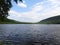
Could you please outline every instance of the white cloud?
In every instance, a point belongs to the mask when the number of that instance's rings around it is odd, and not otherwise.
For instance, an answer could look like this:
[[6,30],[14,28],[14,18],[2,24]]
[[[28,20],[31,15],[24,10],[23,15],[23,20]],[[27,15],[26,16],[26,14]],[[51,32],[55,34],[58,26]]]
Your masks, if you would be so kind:
[[10,12],[9,10],[9,14],[15,15],[18,16],[22,16],[18,14],[21,14],[15,11],[11,10]]
[[[44,9],[42,14],[40,15],[44,15],[46,18],[58,15],[60,15],[59,11],[60,13],[60,2],[59,4],[60,0],[47,0],[46,4],[44,2],[45,7],[47,8],[45,8],[46,9],[42,8]],[[49,4],[47,5],[47,3],[48,1]],[[46,5],[49,6],[47,7],[46,6]],[[41,6],[43,7],[43,5]]]
[[32,11],[35,12],[37,12],[43,9],[42,6],[41,4],[40,6],[40,2],[38,3],[37,3],[32,7]]
[[25,3],[25,2],[24,0],[22,4],[22,2],[18,2],[18,6],[24,8],[28,7],[27,6]]
[[[10,14],[17,15],[15,19],[19,21],[24,21],[35,22],[40,21],[40,20],[48,18],[54,16],[60,15],[60,0],[45,0],[41,2],[39,2],[33,5],[31,10],[26,12],[24,12],[20,13],[22,12],[10,11]],[[25,20],[22,20],[23,18]],[[25,7],[27,6],[22,6]],[[11,17],[10,16],[10,18],[11,18]],[[21,20],[20,20],[20,19],[21,19]]]
[[[11,11],[9,11],[10,16],[7,17],[11,19],[14,19],[14,20],[21,21],[23,20],[23,21],[27,21],[27,22],[36,22],[36,19],[38,21],[38,16],[37,15],[40,15],[33,12],[30,12],[30,11],[29,12],[22,12],[22,13],[14,11],[11,10]],[[22,19],[21,18],[22,18]],[[21,20],[20,20],[21,19]]]

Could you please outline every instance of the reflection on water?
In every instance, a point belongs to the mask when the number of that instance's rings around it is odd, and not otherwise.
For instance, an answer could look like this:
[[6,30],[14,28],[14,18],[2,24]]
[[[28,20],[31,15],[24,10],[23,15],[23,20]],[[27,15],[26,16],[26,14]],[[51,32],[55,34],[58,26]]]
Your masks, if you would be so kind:
[[34,24],[0,24],[0,43],[4,45],[60,45],[60,25],[48,25]]

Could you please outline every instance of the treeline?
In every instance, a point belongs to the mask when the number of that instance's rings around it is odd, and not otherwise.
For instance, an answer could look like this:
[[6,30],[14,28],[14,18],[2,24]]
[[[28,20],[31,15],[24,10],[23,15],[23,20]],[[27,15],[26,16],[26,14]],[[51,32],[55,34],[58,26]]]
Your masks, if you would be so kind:
[[51,17],[47,19],[43,20],[37,23],[44,24],[60,24],[60,15],[52,17]]
[[14,20],[9,19],[5,18],[2,22],[0,18],[0,24],[32,24],[34,23],[28,22],[21,22]]

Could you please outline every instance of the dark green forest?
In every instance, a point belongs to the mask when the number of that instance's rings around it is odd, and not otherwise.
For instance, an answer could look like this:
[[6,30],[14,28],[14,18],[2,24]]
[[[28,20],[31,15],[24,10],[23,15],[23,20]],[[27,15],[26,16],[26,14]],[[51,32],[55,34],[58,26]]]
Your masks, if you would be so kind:
[[[11,20],[7,18],[9,15],[8,11],[10,10],[12,6],[13,6],[11,1],[13,1],[11,0],[0,0],[0,24],[9,23],[20,23],[17,21]],[[18,1],[23,2],[22,0],[13,0],[14,2],[18,3]]]
[[58,16],[56,16],[45,19],[37,23],[42,24],[60,24],[60,15]]

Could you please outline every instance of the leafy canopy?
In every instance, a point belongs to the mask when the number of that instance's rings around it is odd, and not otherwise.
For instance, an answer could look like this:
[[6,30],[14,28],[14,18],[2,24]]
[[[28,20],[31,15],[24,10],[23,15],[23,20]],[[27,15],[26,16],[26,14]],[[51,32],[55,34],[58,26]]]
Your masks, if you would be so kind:
[[[2,18],[2,19],[7,17],[8,16],[8,12],[12,6],[12,1],[11,3],[12,0],[0,0],[0,18]],[[21,1],[22,3],[22,0],[13,0],[14,2],[18,3],[18,1]]]

